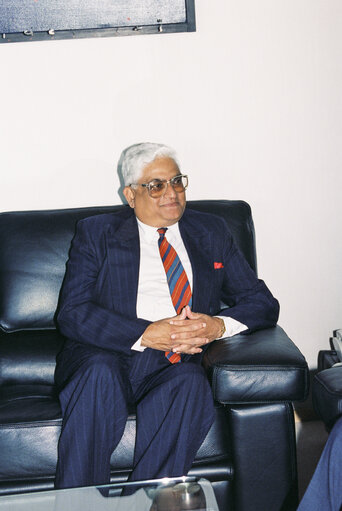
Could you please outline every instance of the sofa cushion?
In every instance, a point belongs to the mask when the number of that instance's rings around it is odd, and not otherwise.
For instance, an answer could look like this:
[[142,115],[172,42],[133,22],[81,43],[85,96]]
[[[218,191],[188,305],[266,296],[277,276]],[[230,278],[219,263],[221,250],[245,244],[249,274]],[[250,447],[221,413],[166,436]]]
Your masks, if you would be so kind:
[[0,403],[0,480],[23,479],[54,474],[57,456],[57,444],[60,432],[61,422],[61,416],[60,407],[53,386],[8,386],[1,388]]
[[[52,386],[37,385],[14,386],[2,386],[0,397],[0,480],[35,478],[46,476],[54,477],[57,460],[57,446],[62,424],[60,405],[55,390]],[[197,454],[194,466],[216,462],[221,460],[230,461],[230,437],[227,425],[225,408],[219,405],[216,408],[216,419],[206,438]],[[122,439],[111,457],[111,467],[114,472],[127,472],[132,468],[135,439],[135,413],[130,413]]]
[[40,331],[16,332],[0,335],[0,385],[54,385],[54,374],[56,362],[56,356],[63,344],[64,340],[63,336],[54,330]]

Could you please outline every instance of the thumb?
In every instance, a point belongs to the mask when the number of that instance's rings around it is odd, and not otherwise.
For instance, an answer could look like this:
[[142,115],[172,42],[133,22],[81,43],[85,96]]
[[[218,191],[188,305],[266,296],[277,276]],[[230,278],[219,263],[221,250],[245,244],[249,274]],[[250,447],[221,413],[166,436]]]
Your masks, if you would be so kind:
[[182,320],[185,320],[187,316],[186,311],[186,307],[182,307],[184,308],[182,309],[180,314],[179,314],[178,318]]
[[170,324],[174,324],[175,321],[184,320],[185,320],[187,316],[186,315],[185,307],[184,307],[181,312],[181,313],[171,318]]
[[191,308],[187,305],[183,310],[187,311],[186,312],[186,317],[188,317],[190,319],[196,319],[196,314],[192,312]]

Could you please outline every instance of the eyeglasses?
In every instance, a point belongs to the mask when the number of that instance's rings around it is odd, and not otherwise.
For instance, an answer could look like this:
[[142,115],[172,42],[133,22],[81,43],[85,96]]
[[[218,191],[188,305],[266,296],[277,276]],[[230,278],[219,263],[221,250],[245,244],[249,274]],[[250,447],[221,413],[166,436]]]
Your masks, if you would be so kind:
[[148,194],[153,198],[157,198],[163,195],[167,188],[168,184],[170,184],[174,190],[174,191],[179,193],[184,192],[188,185],[188,176],[186,175],[179,174],[168,180],[155,179],[147,183],[139,184],[132,184],[129,186],[141,186],[147,188]]

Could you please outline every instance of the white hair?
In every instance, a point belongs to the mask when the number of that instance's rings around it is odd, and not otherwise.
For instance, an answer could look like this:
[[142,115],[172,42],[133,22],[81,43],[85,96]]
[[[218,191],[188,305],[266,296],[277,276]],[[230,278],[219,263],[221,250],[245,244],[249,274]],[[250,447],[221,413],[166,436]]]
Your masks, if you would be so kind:
[[144,167],[159,157],[167,157],[173,159],[179,167],[177,153],[170,147],[164,144],[152,143],[146,142],[148,143],[141,143],[130,146],[123,151],[120,158],[118,166],[119,172],[121,174],[125,186],[137,183],[142,174]]

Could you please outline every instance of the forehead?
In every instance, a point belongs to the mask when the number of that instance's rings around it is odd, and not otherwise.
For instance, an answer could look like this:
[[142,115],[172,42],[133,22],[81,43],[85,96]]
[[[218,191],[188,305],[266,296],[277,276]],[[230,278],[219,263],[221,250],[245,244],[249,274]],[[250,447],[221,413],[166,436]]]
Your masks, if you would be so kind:
[[150,181],[154,179],[169,179],[179,174],[179,169],[177,163],[172,159],[168,157],[158,157],[150,163],[146,165],[143,169],[141,177],[139,181],[142,182]]

